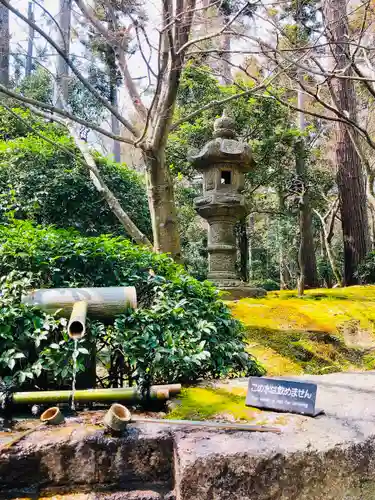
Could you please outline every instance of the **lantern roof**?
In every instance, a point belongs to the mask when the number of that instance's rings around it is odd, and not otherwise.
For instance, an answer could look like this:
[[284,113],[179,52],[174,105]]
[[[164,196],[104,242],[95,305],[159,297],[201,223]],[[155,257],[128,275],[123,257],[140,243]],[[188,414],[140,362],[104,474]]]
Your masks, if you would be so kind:
[[237,139],[237,135],[235,131],[236,124],[232,114],[228,110],[224,110],[222,116],[214,121],[214,138],[205,144],[198,154],[189,156],[194,168],[198,170],[205,170],[218,164],[228,163],[234,165],[242,172],[249,172],[255,165],[250,146],[246,143]]

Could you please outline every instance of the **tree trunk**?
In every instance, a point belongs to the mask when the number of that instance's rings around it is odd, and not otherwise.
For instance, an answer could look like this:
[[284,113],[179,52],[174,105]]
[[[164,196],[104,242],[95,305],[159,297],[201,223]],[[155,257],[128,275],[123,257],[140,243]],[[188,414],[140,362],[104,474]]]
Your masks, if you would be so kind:
[[[335,218],[338,210],[333,207],[332,216],[329,226],[330,226],[327,231],[325,218],[316,210],[314,210],[319,219],[321,223],[322,228],[321,232],[321,236],[322,246],[324,243],[324,247],[322,247],[322,252],[324,257],[327,256],[329,262],[334,276],[338,285],[342,287],[342,281],[341,274],[336,264],[336,261],[332,250],[331,243],[333,236],[333,231]],[[329,283],[327,281],[327,286],[330,287]]]
[[[109,76],[110,96],[110,101],[112,105],[115,109],[118,109],[118,96],[117,92],[118,82],[118,70],[116,62],[116,56],[114,50],[107,44],[106,53],[106,63]],[[112,150],[115,162],[120,163],[121,161],[121,144],[117,141],[113,141],[113,145]],[[118,119],[111,113],[111,130],[113,134],[119,136],[120,134],[120,124]],[[114,27],[112,22],[109,23],[112,31],[114,31]]]
[[0,83],[8,88],[9,84],[9,45],[10,41],[9,22],[9,10],[5,6],[0,4]]
[[170,253],[173,259],[178,262],[181,258],[180,235],[179,235],[173,183],[169,168],[165,160],[165,154],[162,146],[157,153],[149,150],[143,152],[144,159],[146,166],[146,179],[149,207],[152,225],[154,239],[153,244],[155,252],[163,252]]
[[300,270],[299,287],[299,294],[303,294],[304,287],[314,288],[319,287],[319,283],[317,269],[313,235],[312,228],[312,213],[309,200],[306,173],[305,154],[304,141],[301,139],[295,143],[296,167],[296,172],[298,177],[301,182],[301,188],[302,190],[299,201],[299,216],[300,242],[298,256],[298,262]]
[[[221,78],[224,85],[230,85],[233,80],[231,70],[230,52],[231,48],[231,34],[223,34],[222,37],[221,48],[223,51],[221,58],[221,63],[222,71]],[[230,20],[230,16],[224,16],[223,21],[224,25],[228,24]]]
[[92,156],[89,151],[86,143],[80,139],[79,133],[75,129],[73,124],[68,125],[68,129],[83,157],[89,170],[90,178],[98,192],[101,194],[106,201],[110,209],[118,219],[129,235],[137,244],[144,245],[151,247],[151,244],[147,237],[141,232],[122,208],[118,200],[102,179],[100,173]]
[[[288,288],[290,277],[285,261],[286,258],[284,249],[286,237],[285,229],[282,223],[282,216],[280,215],[278,219],[279,247],[279,270],[280,290],[284,290]],[[279,212],[283,214],[285,213],[285,200],[283,192],[280,190],[278,190],[278,204]]]
[[371,222],[372,236],[371,243],[371,247],[373,251],[375,247],[375,212],[372,206],[370,206]]
[[250,214],[248,218],[248,255],[249,279],[250,283],[253,279],[253,248],[252,244],[254,228],[254,218],[253,214]]
[[[118,163],[121,163],[121,146],[119,141],[113,141],[113,151],[114,161]],[[120,136],[120,124],[118,119],[112,114],[111,117],[111,125],[112,133],[118,136]],[[111,102],[112,105],[117,108],[117,87],[114,87],[112,92],[113,92],[113,98]]]
[[249,277],[249,244],[247,228],[247,224],[246,217],[239,221],[239,238],[240,264],[240,272],[241,280],[248,283]]
[[[350,131],[344,123],[336,122],[336,142],[334,151],[337,167],[337,182],[339,193],[344,249],[344,285],[358,284],[356,273],[358,266],[364,259],[369,249],[369,235],[365,184],[360,157],[350,136],[356,132]],[[351,62],[347,42],[349,34],[348,25],[348,19],[346,13],[347,4],[345,0],[325,0],[324,12],[328,39],[331,44],[330,49],[335,58],[335,71],[341,70],[343,76],[351,76]],[[356,112],[356,95],[353,81],[349,78],[334,78],[331,83],[336,105],[351,118],[355,120]]]
[[[110,101],[113,107],[118,108],[117,87],[117,71],[115,63],[115,59],[113,59],[113,64],[114,65],[110,66],[108,57],[107,62],[109,72],[110,90]],[[115,162],[120,163],[121,161],[121,147],[119,141],[113,141],[113,146],[112,150]],[[111,125],[112,133],[118,136],[120,135],[120,124],[118,119],[111,113]]]
[[[34,29],[30,26],[29,25],[28,42],[28,47],[27,52],[25,72],[25,76],[28,77],[31,75],[33,65],[32,61],[33,57],[34,33]],[[34,21],[33,4],[30,0],[28,6],[28,19],[33,22]]]
[[[69,55],[70,49],[71,14],[72,8],[72,0],[60,0],[59,8],[58,21],[61,30],[56,30],[58,43],[59,47],[64,51],[66,55]],[[63,57],[57,54],[57,70],[56,74],[55,97],[56,106],[60,108],[64,109],[64,105],[68,100],[69,69],[69,67]]]

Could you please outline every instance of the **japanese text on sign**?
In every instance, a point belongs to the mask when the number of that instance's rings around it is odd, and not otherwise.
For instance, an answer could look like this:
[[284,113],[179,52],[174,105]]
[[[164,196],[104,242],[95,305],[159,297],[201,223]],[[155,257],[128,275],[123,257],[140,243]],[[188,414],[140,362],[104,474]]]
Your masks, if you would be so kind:
[[304,399],[306,398],[311,399],[313,395],[306,389],[300,389],[288,387],[284,387],[280,385],[276,386],[277,385],[260,385],[253,383],[251,387],[251,392],[257,392],[261,393],[288,396],[295,398],[299,398]]
[[249,386],[246,401],[246,405],[265,409],[298,413],[312,415],[316,415],[315,406],[317,388],[316,384],[280,379],[279,380],[262,377],[251,377],[249,381]]

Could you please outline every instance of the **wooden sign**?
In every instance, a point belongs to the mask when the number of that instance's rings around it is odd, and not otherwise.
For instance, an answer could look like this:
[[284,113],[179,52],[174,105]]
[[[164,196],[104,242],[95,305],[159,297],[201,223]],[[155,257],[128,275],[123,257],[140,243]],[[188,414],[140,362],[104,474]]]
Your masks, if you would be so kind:
[[246,405],[258,408],[293,413],[303,414],[313,416],[320,414],[322,410],[316,410],[315,407],[317,388],[316,384],[300,382],[259,377],[250,377],[249,382],[248,391],[246,399]]

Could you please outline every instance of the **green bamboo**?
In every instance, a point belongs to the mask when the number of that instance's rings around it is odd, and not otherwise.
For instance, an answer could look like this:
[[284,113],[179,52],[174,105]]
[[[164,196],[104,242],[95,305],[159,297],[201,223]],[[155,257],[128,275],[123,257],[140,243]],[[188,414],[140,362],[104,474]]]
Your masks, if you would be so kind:
[[76,339],[80,339],[85,335],[86,329],[86,323],[87,309],[88,305],[86,301],[78,301],[73,304],[72,312],[70,318],[68,325],[67,331],[70,338]]
[[[76,390],[74,396],[75,402],[90,402],[111,403],[119,401],[134,402],[141,401],[142,397],[137,388],[96,389]],[[13,395],[13,403],[18,405],[25,404],[31,404],[69,403],[72,394],[72,390],[54,391],[15,392]],[[168,399],[170,395],[178,394],[181,389],[180,384],[173,384],[162,386],[152,386],[150,392],[150,398],[153,400],[164,400]]]

